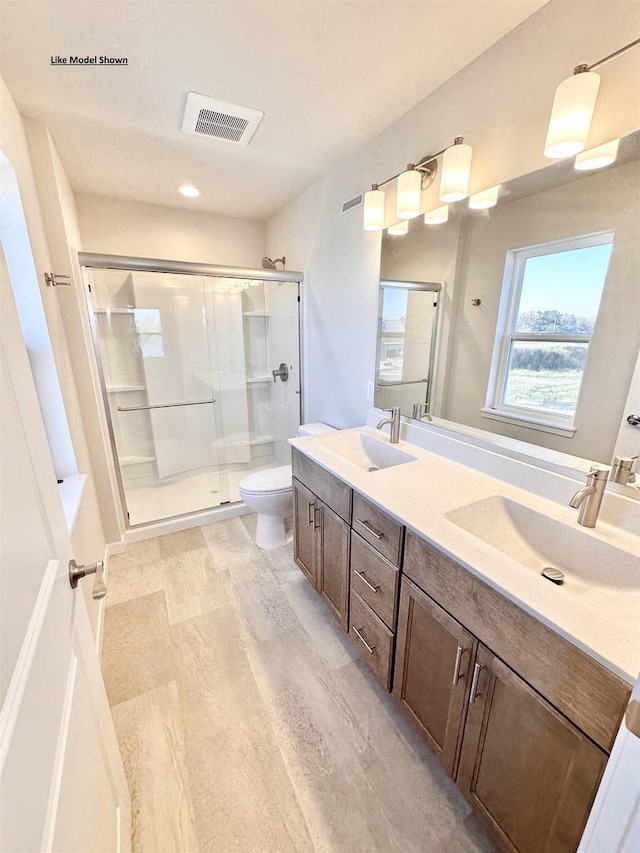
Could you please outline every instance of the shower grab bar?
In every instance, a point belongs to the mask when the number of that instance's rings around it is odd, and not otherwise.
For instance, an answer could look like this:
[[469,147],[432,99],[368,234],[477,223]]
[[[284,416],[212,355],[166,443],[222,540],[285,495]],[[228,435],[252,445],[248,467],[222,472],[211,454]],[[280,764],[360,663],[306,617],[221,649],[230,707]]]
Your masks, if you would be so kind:
[[191,406],[216,403],[216,399],[209,399],[203,400],[175,403],[159,404],[151,404],[126,407],[118,406],[117,409],[120,412],[126,412],[156,409]]

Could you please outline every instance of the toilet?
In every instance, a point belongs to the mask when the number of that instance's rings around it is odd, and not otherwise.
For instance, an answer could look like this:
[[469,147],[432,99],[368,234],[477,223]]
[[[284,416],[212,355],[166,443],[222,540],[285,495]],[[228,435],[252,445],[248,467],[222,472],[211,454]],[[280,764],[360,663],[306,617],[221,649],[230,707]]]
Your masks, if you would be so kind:
[[[292,465],[285,465],[255,472],[243,478],[239,484],[240,495],[245,504],[257,514],[256,544],[260,547],[267,549],[279,547],[287,543],[284,520],[292,513]],[[323,423],[302,424],[297,431],[298,436],[317,435],[336,431],[333,427]]]

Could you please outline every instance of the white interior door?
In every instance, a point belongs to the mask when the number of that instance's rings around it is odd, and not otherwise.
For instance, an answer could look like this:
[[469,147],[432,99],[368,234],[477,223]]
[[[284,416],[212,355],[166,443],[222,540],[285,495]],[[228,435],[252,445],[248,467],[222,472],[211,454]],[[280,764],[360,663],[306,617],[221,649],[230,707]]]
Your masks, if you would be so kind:
[[72,552],[35,388],[4,259],[0,252],[0,665],[0,849],[12,853],[38,851],[126,851],[130,849],[130,800],[81,588],[72,591],[68,579],[68,565]]
[[617,736],[608,762],[577,853],[637,853],[640,849],[640,678],[635,685],[627,711]]

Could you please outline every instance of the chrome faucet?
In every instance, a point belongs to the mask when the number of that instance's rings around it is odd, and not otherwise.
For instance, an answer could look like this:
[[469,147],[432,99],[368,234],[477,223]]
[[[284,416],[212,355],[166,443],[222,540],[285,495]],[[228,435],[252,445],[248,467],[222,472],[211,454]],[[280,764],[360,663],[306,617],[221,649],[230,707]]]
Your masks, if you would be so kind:
[[390,409],[383,410],[392,412],[391,417],[380,420],[376,427],[379,431],[385,424],[390,424],[390,443],[395,444],[399,442],[400,432],[400,427],[401,407],[395,406]]
[[574,508],[580,508],[578,519],[579,524],[586,527],[595,527],[610,470],[610,466],[592,466],[587,475],[587,485],[575,493],[571,499],[569,505]]
[[627,485],[635,483],[636,479],[636,475],[633,471],[634,462],[638,459],[637,455],[629,457],[620,457],[614,456],[612,466],[610,480],[618,484]]
[[413,404],[412,418],[416,420],[422,420],[425,418],[430,422],[432,421],[432,417],[428,412],[426,404],[418,403]]

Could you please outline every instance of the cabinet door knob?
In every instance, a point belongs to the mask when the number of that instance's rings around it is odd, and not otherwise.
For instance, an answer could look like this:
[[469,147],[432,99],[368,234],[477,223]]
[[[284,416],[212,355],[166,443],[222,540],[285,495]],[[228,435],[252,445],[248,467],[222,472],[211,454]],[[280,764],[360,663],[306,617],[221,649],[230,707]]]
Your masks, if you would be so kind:
[[457,684],[463,676],[463,673],[460,673],[460,667],[463,654],[468,651],[468,648],[458,645],[456,655],[452,685],[456,686]]
[[482,691],[478,690],[478,684],[479,676],[481,671],[486,668],[485,664],[476,662],[474,667],[474,671],[473,676],[471,687],[469,703],[470,705],[474,703],[476,698],[480,696]]

